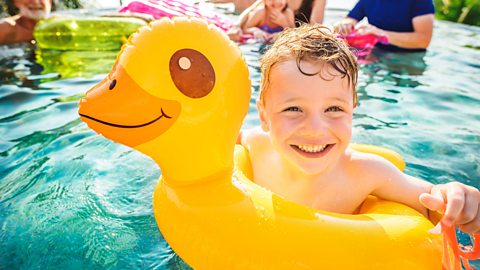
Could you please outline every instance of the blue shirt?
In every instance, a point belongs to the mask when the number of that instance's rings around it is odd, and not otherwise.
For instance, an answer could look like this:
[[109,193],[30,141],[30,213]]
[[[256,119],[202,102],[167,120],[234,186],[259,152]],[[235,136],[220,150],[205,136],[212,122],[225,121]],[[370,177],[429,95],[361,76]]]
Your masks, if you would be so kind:
[[[349,12],[348,16],[359,21],[366,17],[368,18],[369,23],[379,28],[387,31],[404,32],[413,32],[413,28],[412,19],[415,17],[428,14],[434,14],[435,10],[432,0],[359,0],[353,9]],[[411,49],[405,49],[392,45],[388,45],[378,44],[377,46],[384,49],[396,51],[411,51]],[[420,49],[414,49],[417,51]]]

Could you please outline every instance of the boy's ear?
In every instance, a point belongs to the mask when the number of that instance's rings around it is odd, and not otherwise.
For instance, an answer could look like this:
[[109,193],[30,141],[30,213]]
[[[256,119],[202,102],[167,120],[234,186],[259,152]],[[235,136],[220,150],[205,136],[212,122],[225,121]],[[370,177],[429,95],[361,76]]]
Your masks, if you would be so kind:
[[256,103],[261,125],[262,130],[266,132],[270,131],[269,130],[268,118],[266,116],[266,111],[264,106],[260,100],[258,98],[256,102]]

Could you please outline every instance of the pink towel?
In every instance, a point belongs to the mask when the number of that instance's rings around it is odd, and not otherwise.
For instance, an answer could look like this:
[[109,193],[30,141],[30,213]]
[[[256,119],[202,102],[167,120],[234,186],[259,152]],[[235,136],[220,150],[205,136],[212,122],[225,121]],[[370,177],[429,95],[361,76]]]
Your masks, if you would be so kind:
[[204,19],[208,22],[213,24],[225,31],[227,31],[233,27],[233,22],[227,18],[206,10],[202,9],[197,6],[191,5],[175,0],[151,0],[149,1],[133,1],[126,5],[120,8],[119,12],[132,12],[152,15],[155,19],[159,19],[163,17],[171,18],[175,16],[187,16],[200,18]]
[[372,34],[361,35],[356,32],[353,32],[349,34],[344,36],[338,36],[342,38],[343,38],[348,42],[349,46],[354,48],[359,49],[359,50],[355,52],[357,56],[365,56],[369,54],[373,48],[377,43],[388,44],[388,40],[387,36],[379,36]]

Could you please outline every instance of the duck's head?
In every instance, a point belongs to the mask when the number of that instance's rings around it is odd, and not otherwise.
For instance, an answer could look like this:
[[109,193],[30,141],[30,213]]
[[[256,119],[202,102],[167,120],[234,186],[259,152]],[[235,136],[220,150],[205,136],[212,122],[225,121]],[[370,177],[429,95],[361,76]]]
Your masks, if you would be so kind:
[[248,69],[239,49],[222,31],[198,19],[176,18],[156,21],[141,29],[130,37],[127,43],[122,49],[112,70],[106,78],[87,92],[85,98],[80,101],[79,112],[81,118],[91,128],[112,140],[134,148],[153,158],[161,167],[163,176],[168,180],[187,183],[232,169],[234,143],[249,105],[250,91],[250,83]]

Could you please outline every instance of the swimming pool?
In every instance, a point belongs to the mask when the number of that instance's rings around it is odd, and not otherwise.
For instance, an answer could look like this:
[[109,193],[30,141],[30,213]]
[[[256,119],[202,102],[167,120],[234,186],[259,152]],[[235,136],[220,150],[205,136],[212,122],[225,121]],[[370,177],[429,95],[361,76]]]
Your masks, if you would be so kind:
[[[2,78],[0,88],[0,245],[0,268],[11,269],[53,268],[78,269],[188,269],[168,247],[157,228],[151,208],[153,190],[160,173],[154,162],[139,153],[109,141],[93,133],[77,116],[77,102],[83,93],[103,78],[104,74],[91,77],[92,74],[109,72],[108,60],[113,63],[114,57],[102,59],[98,56],[67,53],[48,57],[51,61],[42,73],[38,64],[27,59],[13,60],[2,66]],[[407,172],[435,183],[456,180],[479,187],[480,172],[478,152],[480,148],[480,28],[437,21],[432,46],[426,54],[388,54],[376,52],[377,61],[362,66],[359,87],[359,104],[354,117],[354,141],[389,146],[402,154],[408,163]],[[250,111],[243,126],[250,127],[258,124],[254,103],[258,93],[259,77],[258,63],[259,45],[241,46],[251,71],[254,91]],[[340,17],[341,11],[328,11],[329,20]],[[93,68],[84,67],[88,62]]]

